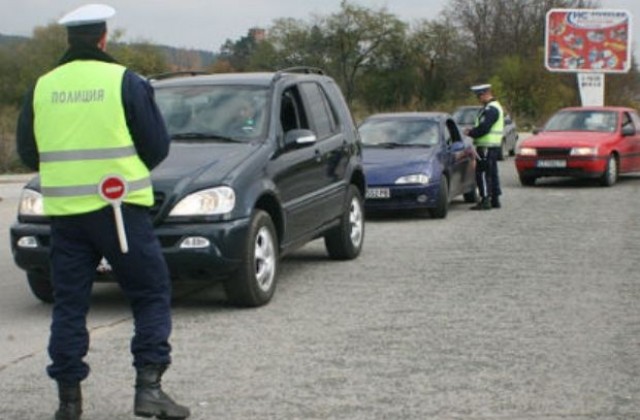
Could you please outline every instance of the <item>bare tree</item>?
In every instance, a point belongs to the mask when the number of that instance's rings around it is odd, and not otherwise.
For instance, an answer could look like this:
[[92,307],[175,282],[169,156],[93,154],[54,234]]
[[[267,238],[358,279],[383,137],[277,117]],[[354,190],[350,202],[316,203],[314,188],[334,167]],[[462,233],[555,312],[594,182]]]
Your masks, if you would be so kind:
[[378,11],[372,11],[366,8],[350,4],[347,0],[342,0],[340,12],[330,15],[325,22],[328,44],[339,81],[345,90],[345,95],[349,103],[354,97],[356,77],[358,73],[367,63],[387,43],[398,43],[404,40],[406,25],[394,15],[387,12],[384,8]]
[[526,58],[534,58],[537,50],[537,46],[543,45],[546,13],[553,8],[590,8],[598,6],[598,2],[589,0],[451,0],[443,14],[447,22],[457,28],[467,49],[467,53],[473,56],[475,63],[475,71],[479,79],[485,79],[491,76],[493,65],[502,57],[513,55],[520,55]]

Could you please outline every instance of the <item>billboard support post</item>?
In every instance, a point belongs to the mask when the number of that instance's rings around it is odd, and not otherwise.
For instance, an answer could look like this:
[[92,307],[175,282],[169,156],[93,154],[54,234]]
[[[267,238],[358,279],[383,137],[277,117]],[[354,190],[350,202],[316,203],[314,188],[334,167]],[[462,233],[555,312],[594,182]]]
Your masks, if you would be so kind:
[[582,106],[604,106],[605,77],[604,73],[586,73],[582,72],[577,74],[577,78]]

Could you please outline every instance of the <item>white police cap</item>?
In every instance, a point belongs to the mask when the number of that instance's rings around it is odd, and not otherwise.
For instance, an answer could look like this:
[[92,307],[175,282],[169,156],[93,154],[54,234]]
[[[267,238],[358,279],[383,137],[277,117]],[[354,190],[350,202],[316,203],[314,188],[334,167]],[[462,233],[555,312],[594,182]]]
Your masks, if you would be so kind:
[[68,13],[61,18],[58,23],[67,27],[71,27],[95,24],[104,22],[108,19],[115,15],[115,9],[110,6],[103,4],[89,4],[80,7]]
[[490,91],[491,85],[489,84],[479,84],[481,85],[476,85],[471,87],[470,89],[477,95],[487,92],[489,89]]

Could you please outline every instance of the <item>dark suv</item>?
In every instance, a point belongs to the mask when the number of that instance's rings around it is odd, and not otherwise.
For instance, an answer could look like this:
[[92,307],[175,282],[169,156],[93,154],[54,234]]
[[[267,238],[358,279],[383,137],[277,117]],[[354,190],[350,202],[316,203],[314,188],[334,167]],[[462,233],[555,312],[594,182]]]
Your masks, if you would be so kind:
[[[171,151],[167,159],[151,173],[156,201],[151,212],[169,269],[175,279],[221,279],[230,302],[242,306],[258,306],[267,303],[274,294],[280,257],[316,238],[323,238],[329,256],[334,259],[354,259],[360,254],[364,238],[363,198],[366,184],[361,163],[361,144],[351,114],[336,83],[320,71],[307,68],[296,68],[270,73],[221,74],[214,75],[184,74],[152,79],[157,101],[172,139]],[[38,181],[36,177],[23,190],[17,221],[10,229],[14,261],[25,271],[33,294],[43,301],[52,301],[48,261],[49,227],[47,218],[43,216]],[[97,280],[110,279],[108,262],[104,261],[97,270]]]

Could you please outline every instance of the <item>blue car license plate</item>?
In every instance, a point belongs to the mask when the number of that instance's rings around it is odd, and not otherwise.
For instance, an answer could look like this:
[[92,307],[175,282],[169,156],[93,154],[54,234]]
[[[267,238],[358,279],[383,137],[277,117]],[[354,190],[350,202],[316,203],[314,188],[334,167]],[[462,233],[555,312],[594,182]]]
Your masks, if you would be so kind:
[[368,188],[366,192],[366,198],[369,199],[386,199],[390,198],[390,192],[389,188]]

